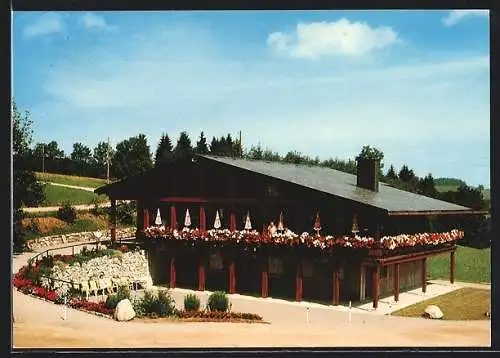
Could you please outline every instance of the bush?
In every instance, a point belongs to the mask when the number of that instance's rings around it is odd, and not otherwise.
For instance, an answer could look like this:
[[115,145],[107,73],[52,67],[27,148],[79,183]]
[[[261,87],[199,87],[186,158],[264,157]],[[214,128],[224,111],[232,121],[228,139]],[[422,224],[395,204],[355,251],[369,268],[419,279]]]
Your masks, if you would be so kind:
[[225,312],[228,310],[229,306],[229,301],[227,296],[225,292],[220,291],[216,291],[211,294],[208,299],[208,303],[207,305],[211,312],[212,311],[216,311]]
[[148,290],[144,293],[144,297],[134,302],[134,309],[138,316],[147,316],[152,318],[161,317],[165,317],[170,316],[176,314],[175,302],[167,290],[161,290],[157,293]]
[[25,217],[24,211],[21,209],[17,209],[14,213],[13,224],[14,222],[13,229],[13,247],[14,251],[21,251],[25,248],[26,244],[26,236],[25,238],[26,233],[24,228],[22,222]]
[[189,294],[185,296],[184,301],[184,309],[187,311],[198,311],[200,307],[200,299],[194,294]]
[[110,295],[107,298],[104,306],[110,309],[115,309],[119,302],[123,300],[124,299],[130,299],[131,296],[129,287],[127,286],[119,286],[116,294]]
[[92,215],[98,216],[102,215],[104,212],[103,208],[101,207],[100,206],[100,201],[98,197],[93,197],[90,204],[94,206],[89,210]]
[[[129,203],[124,203],[116,205],[116,218],[117,224],[125,225],[129,226],[130,225],[135,225],[136,205],[134,201]],[[112,217],[111,208],[108,208],[109,217],[109,221],[112,222]]]
[[57,214],[59,219],[64,221],[68,223],[73,223],[76,219],[77,213],[75,208],[71,206],[71,204],[67,202],[65,202],[59,209]]

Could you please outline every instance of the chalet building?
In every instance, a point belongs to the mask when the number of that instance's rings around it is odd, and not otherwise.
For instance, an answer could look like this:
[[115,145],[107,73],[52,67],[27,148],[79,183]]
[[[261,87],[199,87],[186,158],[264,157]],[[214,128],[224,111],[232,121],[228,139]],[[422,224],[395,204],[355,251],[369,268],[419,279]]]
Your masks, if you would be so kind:
[[[393,295],[397,301],[400,291],[421,287],[426,292],[427,257],[440,254],[450,254],[450,282],[454,281],[456,241],[464,234],[454,228],[440,233],[429,233],[428,217],[442,215],[467,215],[479,213],[465,207],[400,190],[378,182],[379,162],[375,160],[358,160],[357,176],[327,168],[201,155],[189,160],[177,160],[130,178],[98,188],[95,192],[109,196],[114,209],[118,200],[137,200],[137,237],[147,249],[154,283],[203,290],[223,290],[227,292],[334,303],[372,300],[376,309],[379,298]],[[114,240],[116,231],[114,225],[110,232]]]

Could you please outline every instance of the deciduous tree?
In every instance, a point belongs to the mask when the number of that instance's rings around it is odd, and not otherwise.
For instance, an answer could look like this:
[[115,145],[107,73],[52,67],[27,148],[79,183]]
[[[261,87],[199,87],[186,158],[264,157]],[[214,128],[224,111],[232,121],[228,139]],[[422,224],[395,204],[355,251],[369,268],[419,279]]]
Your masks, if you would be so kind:
[[114,173],[117,178],[122,179],[133,176],[153,168],[153,162],[152,164],[150,149],[147,143],[147,139],[144,134],[140,134],[137,136],[131,137],[117,144],[115,154],[113,158],[112,163],[114,169]]

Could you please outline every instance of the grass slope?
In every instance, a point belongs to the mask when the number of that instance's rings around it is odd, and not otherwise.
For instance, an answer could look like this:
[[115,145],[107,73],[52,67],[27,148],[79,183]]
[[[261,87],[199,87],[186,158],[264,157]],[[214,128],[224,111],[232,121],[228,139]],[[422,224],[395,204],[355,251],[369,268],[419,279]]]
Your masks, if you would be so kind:
[[415,317],[421,317],[425,309],[428,305],[436,305],[440,308],[444,315],[442,320],[483,320],[488,319],[485,314],[490,309],[491,301],[491,291],[482,289],[470,288],[463,288],[452,292],[406,307],[391,314],[394,316]]
[[36,172],[36,177],[40,180],[45,182],[49,182],[69,185],[76,186],[86,187],[97,188],[103,185],[107,184],[105,179],[85,177],[74,176],[58,174]]
[[97,199],[101,202],[104,202],[108,200],[105,195],[98,195],[92,192],[88,191],[71,188],[57,186],[51,185],[45,185],[44,190],[46,197],[45,201],[43,202],[41,206],[59,206],[65,201],[69,202],[73,205],[84,204],[92,204],[93,200]]
[[[479,283],[491,283],[491,251],[489,248],[485,249],[477,249],[461,246],[457,246],[457,250],[455,254],[455,277],[456,281]],[[449,279],[450,259],[450,255],[440,255],[428,259],[428,275],[430,279]]]
[[105,216],[96,216],[89,213],[83,214],[79,213],[74,223],[69,224],[61,221],[53,217],[41,217],[37,219],[39,230],[34,230],[30,227],[30,223],[33,218],[25,219],[24,223],[26,230],[26,239],[29,240],[40,237],[65,234],[78,232],[102,230],[108,228],[108,224]]

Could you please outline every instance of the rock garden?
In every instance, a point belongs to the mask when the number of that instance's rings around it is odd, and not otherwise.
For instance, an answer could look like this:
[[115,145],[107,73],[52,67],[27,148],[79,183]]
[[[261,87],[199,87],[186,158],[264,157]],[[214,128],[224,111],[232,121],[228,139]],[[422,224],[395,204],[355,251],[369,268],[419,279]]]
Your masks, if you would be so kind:
[[[194,293],[185,295],[183,309],[176,308],[175,302],[168,290],[154,288],[149,271],[146,253],[141,248],[115,244],[109,247],[95,247],[91,249],[83,248],[80,253],[73,255],[49,255],[30,261],[13,276],[13,284],[19,291],[57,304],[65,304],[69,307],[120,321],[129,321],[133,319],[144,321],[174,320],[181,321],[263,322],[262,317],[249,313],[232,312],[228,296],[223,292],[212,292],[205,307],[201,307],[200,300]],[[131,293],[140,289],[141,295]]]

